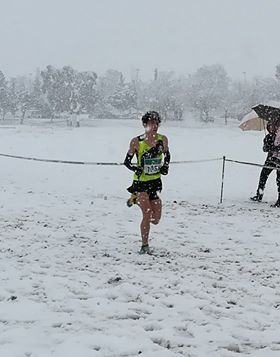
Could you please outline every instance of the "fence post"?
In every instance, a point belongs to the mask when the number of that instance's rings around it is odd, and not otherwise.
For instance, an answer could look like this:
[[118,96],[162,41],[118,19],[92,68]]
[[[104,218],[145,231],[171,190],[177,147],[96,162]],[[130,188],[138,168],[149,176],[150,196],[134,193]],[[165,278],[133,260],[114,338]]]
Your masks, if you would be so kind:
[[221,188],[220,203],[220,205],[223,201],[223,197],[224,183],[225,167],[226,158],[227,157],[223,156],[222,172],[222,177]]

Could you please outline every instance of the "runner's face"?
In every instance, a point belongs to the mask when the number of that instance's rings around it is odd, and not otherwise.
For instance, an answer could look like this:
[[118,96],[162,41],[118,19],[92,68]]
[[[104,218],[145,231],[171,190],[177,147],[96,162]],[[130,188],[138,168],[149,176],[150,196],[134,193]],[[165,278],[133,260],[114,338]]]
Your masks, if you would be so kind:
[[156,134],[158,129],[159,125],[158,121],[154,120],[149,120],[147,124],[144,126],[145,128],[146,133],[151,133]]

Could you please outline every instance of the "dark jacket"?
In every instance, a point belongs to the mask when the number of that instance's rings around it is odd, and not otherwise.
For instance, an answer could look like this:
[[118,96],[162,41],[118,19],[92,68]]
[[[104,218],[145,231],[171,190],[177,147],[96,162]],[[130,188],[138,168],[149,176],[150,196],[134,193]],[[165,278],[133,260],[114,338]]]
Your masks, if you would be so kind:
[[274,140],[275,142],[275,134],[270,134],[270,133],[266,135],[263,141],[263,151],[269,153],[275,151]]

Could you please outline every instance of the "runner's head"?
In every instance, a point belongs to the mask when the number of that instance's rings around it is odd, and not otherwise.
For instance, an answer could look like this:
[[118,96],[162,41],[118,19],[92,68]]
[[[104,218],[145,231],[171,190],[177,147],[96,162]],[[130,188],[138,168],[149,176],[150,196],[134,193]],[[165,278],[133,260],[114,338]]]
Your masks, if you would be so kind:
[[154,111],[148,111],[144,116],[143,114],[142,121],[143,125],[147,133],[151,131],[154,132],[157,132],[158,126],[159,126],[161,122],[161,118],[158,112]]

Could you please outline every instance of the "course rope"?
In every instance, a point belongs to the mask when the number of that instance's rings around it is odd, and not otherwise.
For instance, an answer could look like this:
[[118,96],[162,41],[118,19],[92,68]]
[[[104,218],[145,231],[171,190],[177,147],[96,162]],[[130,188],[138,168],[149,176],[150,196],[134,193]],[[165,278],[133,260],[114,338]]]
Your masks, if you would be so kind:
[[122,165],[122,163],[110,162],[97,162],[77,161],[70,160],[50,159],[46,159],[31,157],[22,156],[16,155],[4,154],[0,153],[0,156],[5,157],[18,159],[29,160],[44,162],[59,163],[68,164],[87,165]]
[[[201,163],[219,161],[223,161],[222,174],[221,192],[220,199],[220,205],[223,201],[224,182],[225,170],[225,162],[230,162],[245,165],[247,165],[275,170],[280,170],[280,166],[278,167],[272,167],[268,165],[264,165],[256,163],[230,159],[228,159],[224,156],[220,158],[194,160],[172,161],[171,164],[184,164]],[[50,159],[44,159],[40,158],[23,156],[0,153],[0,156],[4,157],[25,160],[30,160],[42,162],[54,163],[65,164],[88,165],[112,166],[119,166],[124,165],[123,163],[113,162],[101,162],[79,161],[68,160]]]
[[221,158],[206,159],[196,160],[192,160],[176,161],[172,161],[171,164],[180,164],[197,163],[201,163],[208,162],[219,161],[223,160],[222,156]]
[[[67,164],[86,165],[116,166],[120,166],[124,164],[123,163],[113,162],[100,162],[80,161],[67,160],[53,159],[44,159],[40,158],[23,156],[0,153],[0,156],[10,158],[20,159],[25,160],[29,160],[42,162],[57,163]],[[222,160],[222,158],[217,158],[213,159],[195,160],[175,161],[171,162],[171,164],[179,164],[196,163],[218,161]]]
[[236,163],[244,165],[254,166],[258,167],[271,169],[276,170],[280,170],[280,167],[272,167],[268,165],[266,165],[255,163],[243,161],[236,160],[230,159],[228,159],[226,157],[225,161],[230,162]]
[[[0,153],[0,156],[4,157],[17,159],[37,161],[42,162],[57,163],[68,164],[85,165],[89,165],[112,166],[120,166],[124,163],[114,162],[102,162],[80,161],[69,160],[53,159],[45,159],[41,158],[24,156],[7,154],[3,153]],[[236,160],[225,158],[225,162],[231,162],[244,165],[257,166],[255,167],[267,168],[275,170],[280,170],[280,167],[278,168],[251,162]],[[220,158],[193,160],[172,161],[171,164],[183,164],[202,163],[207,162],[222,161],[224,157],[220,157]]]

